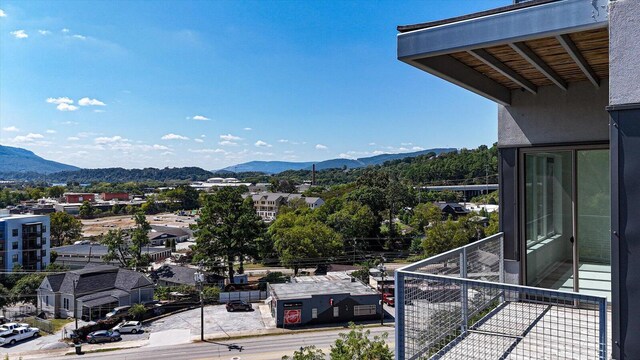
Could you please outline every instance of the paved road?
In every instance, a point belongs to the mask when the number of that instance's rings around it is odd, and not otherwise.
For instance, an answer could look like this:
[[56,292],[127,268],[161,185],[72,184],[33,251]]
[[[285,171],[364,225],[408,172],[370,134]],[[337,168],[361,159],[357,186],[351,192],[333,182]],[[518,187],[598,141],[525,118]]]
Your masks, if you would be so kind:
[[[332,330],[330,331],[323,331],[271,336],[266,336],[243,339],[231,342],[209,343],[195,343],[162,347],[144,347],[140,348],[82,355],[82,359],[97,359],[104,360],[111,359],[126,360],[130,359],[139,360],[157,360],[161,358],[176,360],[199,360],[228,359],[251,360],[278,360],[285,355],[292,355],[295,350],[307,345],[314,345],[327,353],[340,332],[345,332],[345,330]],[[394,330],[391,326],[370,328],[372,337],[386,332],[390,335],[387,340],[389,347],[393,349]],[[229,350],[227,345],[232,343],[244,347],[242,352],[235,350]],[[67,360],[74,357],[64,356],[54,359]]]

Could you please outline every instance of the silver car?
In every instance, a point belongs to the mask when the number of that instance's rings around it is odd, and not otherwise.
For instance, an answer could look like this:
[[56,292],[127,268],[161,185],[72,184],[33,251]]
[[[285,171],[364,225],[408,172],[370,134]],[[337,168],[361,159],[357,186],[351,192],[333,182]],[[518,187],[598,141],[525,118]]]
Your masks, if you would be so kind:
[[112,331],[117,331],[120,333],[127,333],[136,334],[140,332],[142,332],[142,323],[139,321],[127,321],[119,324],[112,328]]

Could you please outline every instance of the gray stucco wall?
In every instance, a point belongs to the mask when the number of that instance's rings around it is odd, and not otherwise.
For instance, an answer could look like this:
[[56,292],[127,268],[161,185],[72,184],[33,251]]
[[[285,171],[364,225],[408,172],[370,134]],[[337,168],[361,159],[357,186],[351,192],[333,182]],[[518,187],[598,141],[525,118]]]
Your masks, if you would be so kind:
[[608,127],[609,115],[605,109],[608,104],[608,83],[603,81],[601,87],[597,89],[589,82],[571,83],[567,92],[555,86],[547,86],[539,88],[538,94],[532,94],[517,90],[512,92],[512,105],[508,107],[499,106],[498,117],[498,146],[503,147],[513,147],[572,142],[572,143],[602,141],[608,141],[609,137]]
[[640,0],[616,0],[609,3],[609,14],[610,24],[609,28],[610,42],[609,54],[610,60],[610,73],[609,84],[611,89],[608,102],[612,105],[632,103],[640,103],[640,57]]

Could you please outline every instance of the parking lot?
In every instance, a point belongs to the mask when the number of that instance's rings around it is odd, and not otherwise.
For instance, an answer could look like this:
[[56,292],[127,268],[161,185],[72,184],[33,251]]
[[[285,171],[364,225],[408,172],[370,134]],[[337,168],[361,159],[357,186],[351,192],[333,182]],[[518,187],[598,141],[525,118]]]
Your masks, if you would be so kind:
[[[262,315],[257,304],[252,304],[253,311],[241,312],[227,312],[224,305],[218,305],[208,306],[204,307],[205,334],[210,337],[223,336],[234,333],[264,330],[268,328],[262,319]],[[169,330],[184,329],[189,329],[192,336],[196,336],[200,334],[200,309],[198,308],[168,316],[154,322],[144,329],[147,331],[153,333]]]

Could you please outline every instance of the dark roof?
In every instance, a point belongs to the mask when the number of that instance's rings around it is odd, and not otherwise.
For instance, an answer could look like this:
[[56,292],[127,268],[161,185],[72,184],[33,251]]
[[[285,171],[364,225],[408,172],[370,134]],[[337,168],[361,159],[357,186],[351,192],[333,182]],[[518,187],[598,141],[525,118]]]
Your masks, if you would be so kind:
[[443,211],[448,208],[452,209],[455,213],[464,214],[469,213],[469,212],[465,207],[458,203],[452,202],[436,202],[435,204]]
[[[160,233],[165,233],[178,237],[186,236],[190,235],[190,232],[183,228],[164,226],[152,225],[152,230],[156,230],[154,231]],[[151,237],[151,234],[153,231],[149,233]]]
[[63,274],[56,274],[47,276],[43,281],[48,281],[54,291],[69,294],[75,293],[79,295],[89,294],[93,294],[97,292],[121,290],[127,293],[137,288],[152,285],[151,280],[141,273],[108,265],[91,265],[79,270],[70,271]]
[[397,26],[397,31],[403,33],[437,26],[456,22],[463,21],[496,14],[511,11],[544,4],[563,0],[531,0],[514,4],[469,14],[446,19],[409,25],[403,25]]
[[92,307],[103,305],[118,301],[120,297],[129,295],[129,293],[122,290],[115,289],[111,290],[103,291],[79,297],[78,296],[78,300],[81,301],[83,306]]

